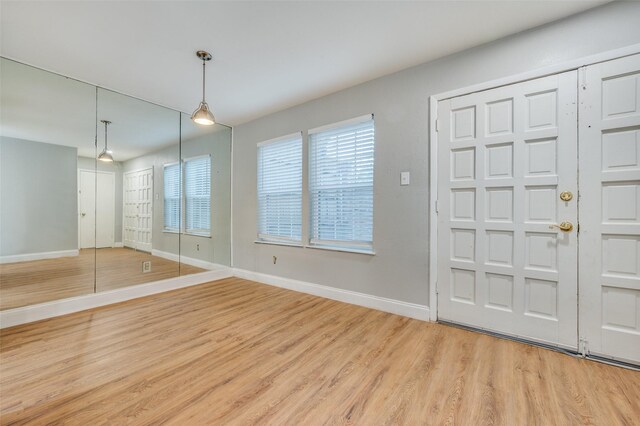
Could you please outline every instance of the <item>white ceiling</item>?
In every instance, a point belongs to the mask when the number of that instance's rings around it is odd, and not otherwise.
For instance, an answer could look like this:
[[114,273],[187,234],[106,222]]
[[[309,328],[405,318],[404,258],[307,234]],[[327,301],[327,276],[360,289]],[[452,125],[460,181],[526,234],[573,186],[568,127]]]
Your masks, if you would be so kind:
[[44,1],[3,1],[1,5],[1,36],[0,53],[4,56],[190,113],[199,103],[201,63],[194,54],[196,50],[205,49],[213,53],[214,59],[207,68],[207,99],[220,123],[234,125],[412,66],[583,11],[607,1],[352,1],[255,2],[129,1]]

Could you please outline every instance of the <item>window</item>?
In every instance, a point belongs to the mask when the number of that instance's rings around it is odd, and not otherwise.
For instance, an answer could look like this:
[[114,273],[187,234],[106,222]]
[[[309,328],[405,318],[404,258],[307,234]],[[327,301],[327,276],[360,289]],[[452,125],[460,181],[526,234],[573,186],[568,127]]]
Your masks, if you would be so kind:
[[164,230],[171,232],[179,232],[180,228],[180,185],[180,163],[165,164],[163,176],[164,182]]
[[258,145],[258,239],[265,241],[301,243],[302,215],[302,141],[300,133],[272,141],[264,142]]
[[372,115],[314,130],[309,130],[309,166],[310,230],[310,245],[372,251],[373,233],[373,189],[374,167],[374,123]]
[[184,160],[185,178],[185,219],[186,227],[185,232],[190,234],[210,236],[211,225],[211,163],[210,156],[208,155]]
[[[206,155],[184,160],[184,206],[182,206],[181,200],[182,184],[180,163],[164,164],[164,230],[168,232],[178,232],[183,231],[189,234],[205,236],[210,236],[211,230],[211,163],[210,156]],[[184,219],[181,217],[181,207],[184,207]]]

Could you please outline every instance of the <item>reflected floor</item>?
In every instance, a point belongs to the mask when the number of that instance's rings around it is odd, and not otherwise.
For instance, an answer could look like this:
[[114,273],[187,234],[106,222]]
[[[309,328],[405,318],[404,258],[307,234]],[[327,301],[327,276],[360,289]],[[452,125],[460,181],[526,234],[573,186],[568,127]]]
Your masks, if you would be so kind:
[[[127,248],[104,248],[96,250],[83,248],[78,256],[5,264],[0,264],[0,310],[8,309],[93,293],[95,278],[97,291],[105,291],[185,275],[202,272],[206,270]],[[151,272],[142,273],[142,261],[151,261]]]

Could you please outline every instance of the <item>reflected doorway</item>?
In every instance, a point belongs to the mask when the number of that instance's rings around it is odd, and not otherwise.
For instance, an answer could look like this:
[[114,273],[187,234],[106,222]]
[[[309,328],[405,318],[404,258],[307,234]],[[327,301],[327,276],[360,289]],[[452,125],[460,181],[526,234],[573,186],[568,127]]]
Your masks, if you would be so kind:
[[79,180],[78,184],[79,192],[78,204],[79,210],[79,244],[81,249],[97,247],[95,248],[114,247],[115,209],[115,174],[111,172],[84,170],[80,169],[79,174]]

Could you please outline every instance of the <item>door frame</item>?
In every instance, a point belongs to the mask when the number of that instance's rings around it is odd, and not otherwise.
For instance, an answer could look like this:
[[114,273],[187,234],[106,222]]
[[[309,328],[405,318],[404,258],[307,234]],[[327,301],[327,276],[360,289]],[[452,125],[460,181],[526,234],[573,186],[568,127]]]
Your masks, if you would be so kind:
[[[77,190],[78,200],[77,204],[78,208],[78,247],[81,247],[81,236],[80,209],[79,191],[80,185],[80,177],[82,172],[87,172],[96,174],[99,173],[112,175],[113,179],[113,186],[114,190],[113,203],[114,209],[113,216],[112,233],[113,237],[112,246],[113,248],[115,245],[115,221],[117,209],[116,203],[115,172],[109,171],[94,170],[82,168],[78,168],[77,173]],[[94,245],[96,244],[95,235],[94,237]],[[95,205],[94,207],[94,215],[95,213]]]
[[[428,281],[429,289],[429,320],[438,321],[437,286],[438,276],[437,272],[438,258],[437,248],[438,244],[438,223],[437,219],[438,197],[438,105],[439,101],[499,87],[523,82],[568,71],[577,70],[583,67],[640,53],[640,44],[636,44],[621,48],[603,52],[541,68],[452,90],[429,96],[429,108],[428,112],[429,128],[429,152],[427,162],[430,168],[429,181],[429,273]],[[579,85],[583,74],[579,72]]]

